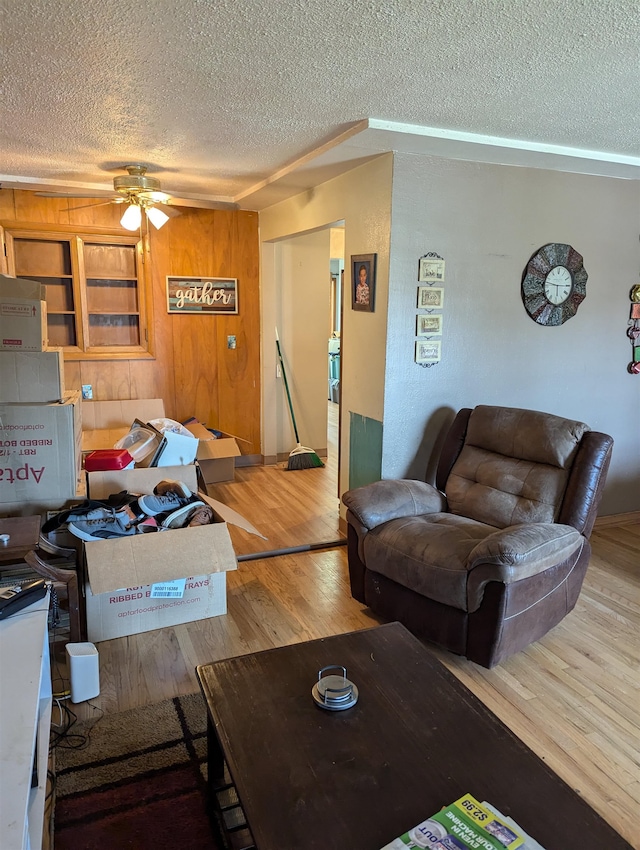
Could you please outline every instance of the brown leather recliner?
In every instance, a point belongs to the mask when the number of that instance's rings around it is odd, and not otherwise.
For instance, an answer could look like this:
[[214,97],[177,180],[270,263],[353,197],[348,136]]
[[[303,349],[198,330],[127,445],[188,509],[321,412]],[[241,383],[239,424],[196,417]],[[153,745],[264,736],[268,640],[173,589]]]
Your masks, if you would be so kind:
[[438,463],[435,486],[416,480],[384,480],[346,492],[342,499],[347,508],[349,569],[352,596],[386,619],[399,620],[414,633],[486,667],[492,667],[540,638],[574,609],[591,555],[589,541],[611,456],[613,440],[582,423],[535,411],[502,407],[480,406],[458,412],[446,437]]

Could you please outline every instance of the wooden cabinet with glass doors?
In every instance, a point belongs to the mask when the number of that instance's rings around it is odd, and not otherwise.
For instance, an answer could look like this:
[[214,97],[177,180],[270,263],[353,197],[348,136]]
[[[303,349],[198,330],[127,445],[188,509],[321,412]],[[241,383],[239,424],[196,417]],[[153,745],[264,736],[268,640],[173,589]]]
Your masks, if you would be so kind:
[[66,359],[90,359],[149,356],[148,325],[143,268],[143,246],[138,237],[102,233],[66,232],[59,226],[54,230],[16,225],[4,228],[8,274],[39,281],[46,286],[49,346],[63,346]]

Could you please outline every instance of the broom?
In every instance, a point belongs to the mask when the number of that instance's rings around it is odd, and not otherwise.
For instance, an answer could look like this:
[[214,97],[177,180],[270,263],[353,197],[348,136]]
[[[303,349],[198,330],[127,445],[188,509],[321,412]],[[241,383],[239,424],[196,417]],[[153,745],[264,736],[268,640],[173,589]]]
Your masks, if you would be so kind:
[[313,449],[301,445],[299,438],[295,417],[283,360],[280,345],[277,327],[275,330],[277,352],[281,368],[285,388],[296,441],[296,447],[291,451],[288,461],[287,470],[299,470],[320,467],[324,467],[324,463]]

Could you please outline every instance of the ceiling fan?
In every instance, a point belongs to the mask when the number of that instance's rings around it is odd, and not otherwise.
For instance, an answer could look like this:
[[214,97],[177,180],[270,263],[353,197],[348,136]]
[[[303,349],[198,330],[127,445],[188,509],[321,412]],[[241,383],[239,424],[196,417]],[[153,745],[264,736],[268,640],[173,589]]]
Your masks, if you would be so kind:
[[[159,179],[146,175],[147,167],[139,164],[125,166],[128,175],[114,177],[113,185],[116,196],[99,204],[92,204],[88,206],[97,206],[110,203],[126,203],[127,207],[120,221],[121,225],[126,229],[132,231],[138,230],[142,224],[142,211],[156,229],[160,229],[169,219],[170,215],[157,205],[165,205],[170,201],[172,196],[162,191]],[[96,195],[59,193],[43,193],[35,193],[45,197],[67,197],[71,198],[94,197]],[[177,211],[172,211],[172,215],[178,215]]]

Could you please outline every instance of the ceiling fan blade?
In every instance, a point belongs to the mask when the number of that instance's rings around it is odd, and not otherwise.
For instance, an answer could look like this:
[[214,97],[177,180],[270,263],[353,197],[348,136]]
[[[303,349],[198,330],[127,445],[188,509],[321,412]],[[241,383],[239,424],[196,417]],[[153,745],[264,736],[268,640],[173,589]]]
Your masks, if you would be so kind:
[[165,214],[171,218],[173,217],[180,216],[181,212],[177,209],[165,203],[157,203],[153,206],[159,207]]
[[102,206],[122,202],[120,199],[112,199],[96,203],[77,206],[69,204],[69,211],[74,211]]
[[76,193],[50,192],[35,192],[34,194],[39,197],[58,198],[94,198],[105,197],[98,192]]

